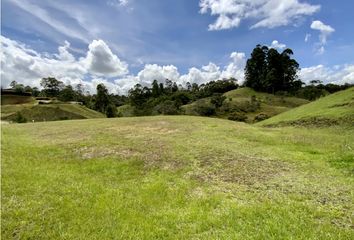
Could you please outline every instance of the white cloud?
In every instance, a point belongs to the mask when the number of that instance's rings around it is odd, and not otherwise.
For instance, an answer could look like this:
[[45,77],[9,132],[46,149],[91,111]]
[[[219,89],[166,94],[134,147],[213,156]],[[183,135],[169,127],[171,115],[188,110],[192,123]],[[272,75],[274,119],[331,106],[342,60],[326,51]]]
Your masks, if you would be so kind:
[[153,80],[157,80],[159,82],[163,82],[167,79],[174,81],[178,81],[180,75],[178,71],[177,67],[173,66],[174,65],[163,66],[159,66],[156,64],[148,64],[146,65],[145,65],[144,69],[140,71],[137,75],[137,77],[139,81],[142,85],[146,85],[151,83]]
[[286,45],[278,42],[277,40],[274,40],[269,47],[272,48],[282,50],[286,48]]
[[98,76],[102,76],[113,77],[125,75],[128,73],[128,65],[124,62],[119,59],[115,54],[113,54],[111,50],[106,43],[102,40],[93,40],[89,46],[89,50],[85,59],[82,59],[82,61],[90,73]]
[[33,4],[26,0],[12,0],[11,3],[16,5],[16,6],[39,19],[50,26],[51,27],[62,34],[69,37],[78,39],[86,43],[88,43],[87,35],[84,31],[77,29],[73,29],[64,24],[62,21],[56,19],[46,10],[38,6]]
[[349,83],[354,84],[354,64],[349,64],[347,65],[343,65],[331,67],[327,67],[323,65],[319,65],[305,68],[302,68],[300,71],[299,76],[301,80],[307,83],[312,80],[320,80],[324,82],[325,84],[328,83],[333,83],[340,84]]
[[320,5],[313,5],[306,3],[301,3],[297,0],[200,0],[199,4],[201,13],[206,14],[209,10],[211,15],[218,17],[215,23],[209,25],[209,30],[218,30],[227,29],[239,26],[241,21],[247,19],[256,20],[256,23],[250,27],[252,28],[257,28],[262,27],[271,28],[288,25],[293,23],[295,25],[296,20],[297,20],[304,16],[313,14],[320,9]]
[[328,25],[326,25],[322,22],[318,20],[314,21],[313,21],[310,27],[312,29],[320,31],[319,37],[319,41],[318,46],[319,44],[318,53],[321,54],[325,51],[324,46],[325,46],[327,42],[327,38],[334,32],[335,32],[335,29]]
[[[42,54],[35,51],[22,44],[0,35],[1,45],[1,85],[6,88],[13,80],[28,85],[39,87],[41,78],[50,76],[55,77],[67,84],[75,85],[79,83],[83,84],[87,89],[94,93],[95,89],[94,83],[104,78],[96,78],[95,75],[108,77],[111,76],[120,76],[127,73],[127,65],[119,60],[117,56],[113,54],[102,40],[94,41],[91,43],[86,57],[78,60],[69,52],[70,47],[70,43],[66,41],[64,45],[58,47],[58,54]],[[112,92],[116,91],[115,87],[109,86]],[[86,76],[88,75],[91,80],[87,81]]]
[[[194,67],[190,68],[187,74],[181,75],[176,67],[172,65],[162,66],[155,64],[146,64],[142,70],[135,75],[127,75],[128,71],[128,65],[120,60],[109,48],[107,44],[102,40],[94,40],[89,46],[85,57],[78,59],[70,52],[71,48],[69,42],[65,41],[64,45],[58,47],[58,53],[54,54],[43,53],[39,53],[20,43],[0,35],[1,45],[1,83],[3,87],[8,87],[11,81],[15,80],[26,85],[35,86],[39,87],[41,78],[50,76],[54,77],[68,85],[69,84],[73,85],[82,84],[86,90],[94,93],[97,85],[101,83],[105,84],[111,93],[115,93],[124,94],[137,83],[146,86],[151,84],[154,79],[163,82],[167,79],[177,82],[177,84],[196,83],[200,84],[215,80],[233,77],[241,81],[243,80],[243,73],[246,60],[244,53],[234,52],[230,55],[231,61],[224,67],[220,67],[213,63],[203,66],[199,69]],[[113,82],[107,79],[111,77],[117,77]]]
[[307,42],[308,42],[311,37],[311,34],[306,34],[305,37],[304,41]]
[[127,6],[129,2],[128,0],[108,0],[107,3],[109,6],[119,7],[120,6]]
[[232,60],[225,68],[223,72],[221,74],[221,78],[230,78],[232,77],[237,79],[240,83],[244,81],[244,70],[246,63],[246,57],[245,53],[241,52],[235,52],[231,53],[230,57]]

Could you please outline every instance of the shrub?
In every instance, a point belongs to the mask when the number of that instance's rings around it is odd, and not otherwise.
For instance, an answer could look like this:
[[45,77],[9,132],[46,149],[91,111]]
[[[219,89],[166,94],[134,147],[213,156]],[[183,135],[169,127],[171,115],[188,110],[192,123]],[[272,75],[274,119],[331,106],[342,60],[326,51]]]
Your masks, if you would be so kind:
[[216,111],[215,107],[213,106],[203,105],[199,105],[196,107],[196,111],[199,115],[204,116],[210,116],[215,115]]
[[179,113],[178,106],[177,108],[177,103],[175,101],[167,100],[157,105],[154,109],[155,110],[160,114],[167,115],[175,115]]
[[247,116],[243,113],[241,112],[234,112],[230,114],[228,118],[230,120],[234,121],[238,121],[245,122],[247,120]]
[[106,109],[106,116],[109,118],[113,118],[117,116],[117,110],[115,105],[113,104],[109,104]]
[[269,118],[271,116],[268,116],[268,115],[264,113],[262,113],[258,114],[257,116],[255,116],[254,120],[258,122],[258,121],[262,121]]
[[14,122],[19,123],[26,123],[27,121],[27,119],[19,112],[18,111],[15,117]]

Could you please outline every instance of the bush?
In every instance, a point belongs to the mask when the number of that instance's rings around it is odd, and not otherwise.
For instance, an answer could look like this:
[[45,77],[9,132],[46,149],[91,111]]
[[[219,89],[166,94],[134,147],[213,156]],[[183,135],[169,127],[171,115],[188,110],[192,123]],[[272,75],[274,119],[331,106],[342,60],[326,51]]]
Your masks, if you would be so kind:
[[109,118],[113,118],[117,116],[117,110],[115,105],[113,104],[109,104],[107,107],[106,112],[106,116]]
[[19,123],[26,123],[27,121],[27,119],[19,112],[18,111],[14,120],[14,122]]
[[160,114],[167,115],[174,115],[179,114],[179,111],[177,105],[175,101],[167,100],[157,105],[154,109],[155,110]]
[[268,116],[268,115],[264,113],[261,113],[257,115],[254,119],[254,120],[258,122],[258,121],[262,121],[269,118],[271,116]]
[[196,111],[199,115],[204,116],[210,116],[215,115],[216,111],[215,107],[206,105],[199,105],[196,107]]
[[245,122],[247,120],[247,116],[244,113],[240,112],[233,112],[233,113],[229,115],[228,119],[234,121],[238,121]]

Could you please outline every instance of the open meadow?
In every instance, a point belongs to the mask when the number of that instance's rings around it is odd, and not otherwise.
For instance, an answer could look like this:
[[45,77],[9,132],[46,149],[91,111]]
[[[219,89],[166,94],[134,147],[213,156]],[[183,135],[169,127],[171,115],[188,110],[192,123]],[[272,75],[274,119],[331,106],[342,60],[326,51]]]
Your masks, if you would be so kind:
[[348,125],[319,128],[292,127],[266,128],[221,119],[186,116],[158,116],[126,118],[78,120],[2,125],[2,239],[353,239],[354,185],[354,128]]

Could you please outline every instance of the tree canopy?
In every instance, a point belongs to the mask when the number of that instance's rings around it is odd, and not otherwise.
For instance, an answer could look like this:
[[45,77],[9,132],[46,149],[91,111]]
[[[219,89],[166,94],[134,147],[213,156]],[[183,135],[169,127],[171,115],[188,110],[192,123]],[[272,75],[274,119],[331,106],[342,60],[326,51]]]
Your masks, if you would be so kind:
[[303,83],[298,79],[297,74],[299,69],[299,65],[296,60],[292,58],[293,52],[291,49],[287,48],[283,52],[279,53],[276,49],[265,46],[258,45],[253,50],[251,54],[251,58],[247,60],[245,71],[245,81],[244,85],[258,91],[273,93],[280,91],[294,92],[300,88]]

